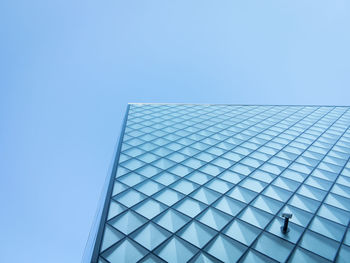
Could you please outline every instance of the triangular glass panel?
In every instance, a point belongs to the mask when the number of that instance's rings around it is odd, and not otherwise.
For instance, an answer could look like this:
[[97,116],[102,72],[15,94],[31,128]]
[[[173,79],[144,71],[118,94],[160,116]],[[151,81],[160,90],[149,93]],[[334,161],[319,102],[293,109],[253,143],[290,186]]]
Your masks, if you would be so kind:
[[119,181],[127,185],[132,187],[133,186],[145,180],[146,178],[136,173],[130,173],[118,178]]
[[224,196],[214,203],[214,207],[232,216],[235,216],[247,205],[237,200],[229,198],[229,197]]
[[241,182],[240,185],[241,186],[245,188],[258,193],[262,191],[266,186],[267,184],[258,180],[253,179],[249,178],[247,178]]
[[337,262],[342,263],[344,263],[348,261],[350,257],[350,247],[343,245],[342,245],[337,258]]
[[270,183],[276,176],[276,175],[271,174],[261,170],[257,169],[252,173],[248,176],[250,177],[266,183]]
[[195,156],[196,158],[205,162],[209,162],[213,160],[214,158],[215,160],[215,155],[210,154],[205,152],[202,152]]
[[258,252],[253,250],[249,250],[247,254],[238,262],[243,263],[274,263],[277,262],[273,260]]
[[227,193],[227,195],[233,198],[246,203],[248,203],[258,194],[255,192],[242,187],[236,186],[238,187],[235,187]]
[[251,167],[257,168],[258,167],[263,163],[262,161],[249,157],[247,157],[240,162],[241,163],[247,165]]
[[190,220],[190,218],[172,209],[169,209],[154,219],[152,220],[155,222],[159,225],[173,233],[174,233],[178,230]]
[[131,147],[133,148],[129,148],[128,150],[123,151],[123,153],[128,155],[132,157],[135,157],[142,154],[143,152],[144,154],[144,151],[135,147]]
[[192,192],[199,187],[198,186],[198,185],[190,181],[183,179],[178,181],[172,185],[170,186],[174,189],[186,195],[187,195]]
[[265,232],[260,236],[258,240],[254,243],[253,248],[262,253],[280,262],[285,262],[291,252],[293,248],[293,245],[289,242],[286,241],[271,234]]
[[240,164],[237,164],[235,165],[231,168],[229,168],[233,171],[246,176],[250,174],[254,169],[248,166]]
[[112,195],[113,196],[114,196],[122,192],[128,188],[128,187],[121,183],[117,181],[115,181],[114,184]]
[[194,257],[190,262],[191,263],[218,263],[222,262],[216,259],[204,252],[200,252],[202,253],[196,254],[198,255]]
[[222,168],[226,169],[230,167],[234,164],[234,162],[229,160],[225,158],[220,158],[220,157],[218,158],[212,162],[214,164]]
[[294,170],[287,169],[283,172],[282,172],[280,176],[296,181],[301,183],[302,182],[303,182],[306,177],[306,175],[302,173],[294,171]]
[[340,242],[343,237],[344,233],[346,229],[345,227],[341,225],[328,220],[321,217],[316,216],[311,223],[309,229],[314,231],[320,234],[328,237]]
[[252,203],[253,206],[257,208],[261,209],[272,214],[274,214],[278,212],[283,205],[283,203],[276,200],[263,195],[259,195]]
[[121,165],[126,168],[132,171],[133,171],[139,168],[144,165],[144,163],[136,159],[131,159],[129,160],[124,162],[119,165]]
[[285,189],[289,191],[293,191],[293,192],[299,187],[300,183],[296,181],[283,177],[278,177],[273,183],[273,185],[275,185],[281,188]]
[[241,214],[240,213],[239,218],[243,220],[260,228],[264,229],[265,227],[270,221],[273,217],[273,216],[259,209],[252,207],[248,206],[245,210],[243,210]]
[[178,235],[187,241],[196,246],[200,248],[204,247],[207,243],[216,233],[217,232],[208,227],[198,222],[194,221],[190,223],[183,229],[178,232]]
[[333,240],[313,232],[309,230],[307,230],[303,236],[300,243],[300,246],[310,251],[328,259],[332,261],[333,261],[339,246],[339,243]]
[[317,188],[321,189],[325,191],[328,191],[332,185],[332,182],[316,177],[312,176],[309,176],[305,182],[305,184],[310,185]]
[[130,239],[127,238],[122,241],[118,243],[103,253],[102,256],[110,262],[119,262],[123,263],[136,262],[142,258],[147,252],[147,250],[143,248],[136,243]]
[[135,171],[139,174],[143,175],[145,177],[150,178],[155,175],[161,172],[162,170],[153,166],[149,165],[146,165],[142,167]]
[[118,230],[125,234],[128,234],[132,232],[146,222],[146,219],[145,219],[136,213],[130,210],[129,210],[124,213],[116,217],[109,221],[110,226],[111,225]]
[[133,233],[131,237],[137,242],[145,247],[149,250],[153,250],[155,248],[165,240],[171,235],[170,233],[151,222],[150,222],[137,231]]
[[101,251],[103,251],[123,238],[124,236],[123,234],[107,224],[105,228],[105,229],[102,242]]
[[114,197],[113,198],[117,201],[128,207],[131,207],[144,199],[146,196],[132,189],[130,189]]
[[116,202],[113,200],[111,200],[111,201],[108,214],[108,219],[106,220],[109,220],[114,217],[121,213],[121,212],[125,211],[126,208],[120,204]]
[[199,169],[200,171],[212,176],[216,176],[222,172],[223,170],[223,168],[210,164],[208,164]]
[[308,212],[313,213],[316,211],[320,204],[320,202],[297,194],[293,194],[295,195],[290,199],[288,203],[296,207],[304,210]]
[[333,182],[336,179],[337,175],[338,174],[327,171],[319,169],[315,169],[312,173],[313,176],[326,180]]
[[148,152],[142,155],[137,157],[140,160],[146,163],[150,163],[158,159],[159,157],[151,153]]
[[197,169],[205,164],[206,162],[199,160],[195,158],[190,158],[185,161],[182,163],[188,167],[192,168],[193,169]]
[[308,251],[299,247],[294,251],[288,262],[295,263],[328,263],[331,261],[326,260],[326,259]]
[[218,192],[223,193],[227,192],[231,187],[232,189],[233,184],[231,184],[223,180],[216,178],[214,178],[214,179],[207,183],[206,186],[207,187]]
[[161,169],[165,170],[175,165],[177,163],[172,161],[171,161],[165,158],[162,158],[158,160],[151,164]]
[[200,201],[208,205],[209,205],[219,198],[220,196],[220,194],[212,190],[205,187],[202,187],[200,188],[191,194],[191,196],[195,199]]
[[338,184],[340,184],[345,186],[350,187],[350,177],[344,176],[339,176],[336,182]]
[[347,226],[349,221],[350,215],[350,213],[341,209],[335,207],[330,205],[324,204],[322,204],[322,205],[318,211],[318,215],[325,218],[340,224]]
[[[171,153],[171,152],[173,152],[168,149],[163,147],[160,147],[158,148],[153,151],[152,152],[162,157],[163,157]],[[183,157],[184,159],[186,158],[184,157]]]
[[150,196],[162,189],[164,186],[156,182],[150,180],[146,180],[145,182],[136,186],[136,189],[141,192],[149,196]]
[[290,197],[292,193],[293,192],[288,191],[278,187],[274,186],[275,185],[271,185],[265,189],[262,194],[263,194],[277,200],[282,202],[286,202]]
[[214,239],[206,248],[206,252],[210,254],[224,262],[230,263],[231,262],[235,262],[239,259],[246,249],[246,246],[243,245],[238,242],[231,239],[222,235],[220,235]]
[[114,177],[119,178],[121,176],[126,174],[130,172],[131,171],[121,166],[120,165],[117,169],[116,176]]
[[158,202],[151,199],[148,199],[140,203],[136,206],[133,209],[138,213],[149,219],[151,219],[162,212],[162,211],[167,207],[162,204]]
[[225,228],[224,233],[234,239],[248,246],[252,243],[261,231],[259,228],[257,228],[238,219],[236,219]]
[[168,171],[178,176],[183,177],[187,175],[191,172],[192,172],[193,169],[190,168],[186,166],[179,164],[169,169]]
[[175,236],[165,243],[154,252],[167,262],[172,263],[180,263],[188,261],[197,251],[197,249],[192,245],[182,240]]
[[162,184],[167,186],[171,184],[177,180],[181,178],[179,177],[167,172],[163,172],[165,173],[162,173],[153,177],[152,179]]
[[187,179],[198,184],[202,185],[204,184],[212,178],[211,176],[205,174],[198,171],[195,171],[192,173],[185,177]]
[[306,185],[302,185],[299,189],[297,193],[298,193],[309,198],[311,198],[318,201],[322,201],[327,193],[327,192],[311,186]]
[[178,202],[175,206],[175,209],[193,218],[205,209],[206,205],[205,205],[202,203],[194,200],[187,197],[179,203]]
[[219,178],[231,183],[236,184],[237,184],[246,177],[242,175],[241,175],[229,170],[226,170],[218,176]]
[[184,195],[176,191],[169,188],[167,188],[165,189],[154,196],[154,198],[163,203],[169,206],[171,206],[178,201],[184,197]]
[[198,217],[198,220],[203,223],[213,228],[218,231],[219,231],[233,218],[224,213],[214,208],[210,208],[207,210],[202,214]]
[[334,185],[331,190],[331,192],[346,198],[350,198],[350,189],[349,187],[338,184],[334,184]]
[[339,208],[347,211],[350,212],[350,205],[349,198],[347,198],[337,195],[331,193],[330,192],[325,200],[325,203],[332,205]]

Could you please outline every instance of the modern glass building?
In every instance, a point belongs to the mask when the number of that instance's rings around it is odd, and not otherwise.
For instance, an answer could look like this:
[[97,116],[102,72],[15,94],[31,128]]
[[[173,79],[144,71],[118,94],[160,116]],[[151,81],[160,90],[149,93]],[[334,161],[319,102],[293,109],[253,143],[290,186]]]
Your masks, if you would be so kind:
[[[191,105],[179,104],[129,104],[127,111],[114,164],[94,240],[91,262],[105,263],[124,262],[317,262],[350,262],[350,232],[349,228],[350,210],[350,107],[320,106]],[[286,218],[291,216],[288,226],[283,230]]]

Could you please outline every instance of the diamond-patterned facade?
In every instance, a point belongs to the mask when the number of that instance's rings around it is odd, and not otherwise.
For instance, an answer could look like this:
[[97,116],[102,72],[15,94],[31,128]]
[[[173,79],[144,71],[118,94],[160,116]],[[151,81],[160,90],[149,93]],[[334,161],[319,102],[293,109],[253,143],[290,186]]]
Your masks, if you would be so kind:
[[[350,210],[350,107],[306,106],[255,106],[221,105],[147,104],[129,104],[117,157],[116,169],[112,176],[93,256],[92,262],[315,262],[348,262],[350,253],[350,232],[349,228]],[[283,224],[282,213],[292,213],[288,234],[283,234],[280,229]]]

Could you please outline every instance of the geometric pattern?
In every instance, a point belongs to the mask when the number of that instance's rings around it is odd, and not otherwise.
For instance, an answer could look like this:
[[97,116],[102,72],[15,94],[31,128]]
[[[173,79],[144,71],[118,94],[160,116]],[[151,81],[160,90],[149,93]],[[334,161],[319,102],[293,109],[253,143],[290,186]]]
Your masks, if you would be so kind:
[[[350,107],[324,106],[272,106],[165,104],[129,104],[115,165],[116,169],[111,179],[110,190],[105,202],[105,212],[101,220],[99,231],[101,238],[96,241],[92,262],[296,262],[349,262],[350,254]],[[280,228],[284,224],[281,215],[285,212],[294,214],[290,220],[288,234],[282,234]]]

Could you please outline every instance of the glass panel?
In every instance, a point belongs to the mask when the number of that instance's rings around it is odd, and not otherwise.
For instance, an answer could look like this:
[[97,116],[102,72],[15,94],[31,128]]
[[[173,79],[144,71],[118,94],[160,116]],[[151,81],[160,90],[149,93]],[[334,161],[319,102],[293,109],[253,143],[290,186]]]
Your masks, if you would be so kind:
[[188,261],[197,251],[197,249],[192,245],[174,236],[168,241],[156,250],[155,253],[158,255],[167,262],[172,263],[179,263]]
[[138,245],[133,241],[129,239],[125,239],[125,240],[117,244],[102,254],[102,256],[108,260],[110,262],[126,262],[124,263],[132,262],[136,262],[140,259],[145,255],[147,250]]
[[170,209],[165,212],[154,219],[154,222],[173,233],[175,232],[188,222],[190,218],[172,209]]
[[252,245],[251,244],[255,239],[261,231],[259,228],[257,228],[238,219],[236,219],[230,224],[225,228],[224,233],[232,238],[241,242],[248,246]]
[[198,220],[216,230],[219,231],[228,223],[231,218],[231,217],[224,213],[214,208],[209,208],[202,214],[198,217]]
[[156,224],[152,223],[148,223],[140,229],[134,233],[133,233],[131,237],[137,242],[143,246],[150,250],[152,250],[169,237],[171,234],[165,230],[157,226]]
[[337,250],[339,246],[339,243],[308,230],[304,235],[300,243],[300,246],[315,253],[328,259],[332,261],[334,258]]
[[208,227],[198,222],[194,221],[193,221],[183,229],[182,230],[178,232],[178,235],[182,237],[182,238],[200,248],[204,247],[207,243],[216,233],[217,232]]
[[284,240],[267,233],[263,233],[259,238],[255,244],[253,246],[254,248],[262,253],[267,255],[270,257],[275,259],[280,262],[284,262],[287,258],[292,250],[293,246],[292,244]]
[[246,249],[246,247],[238,242],[228,238],[222,235],[220,235],[216,238],[211,243],[205,250],[212,255],[224,262],[236,262],[244,252]]

